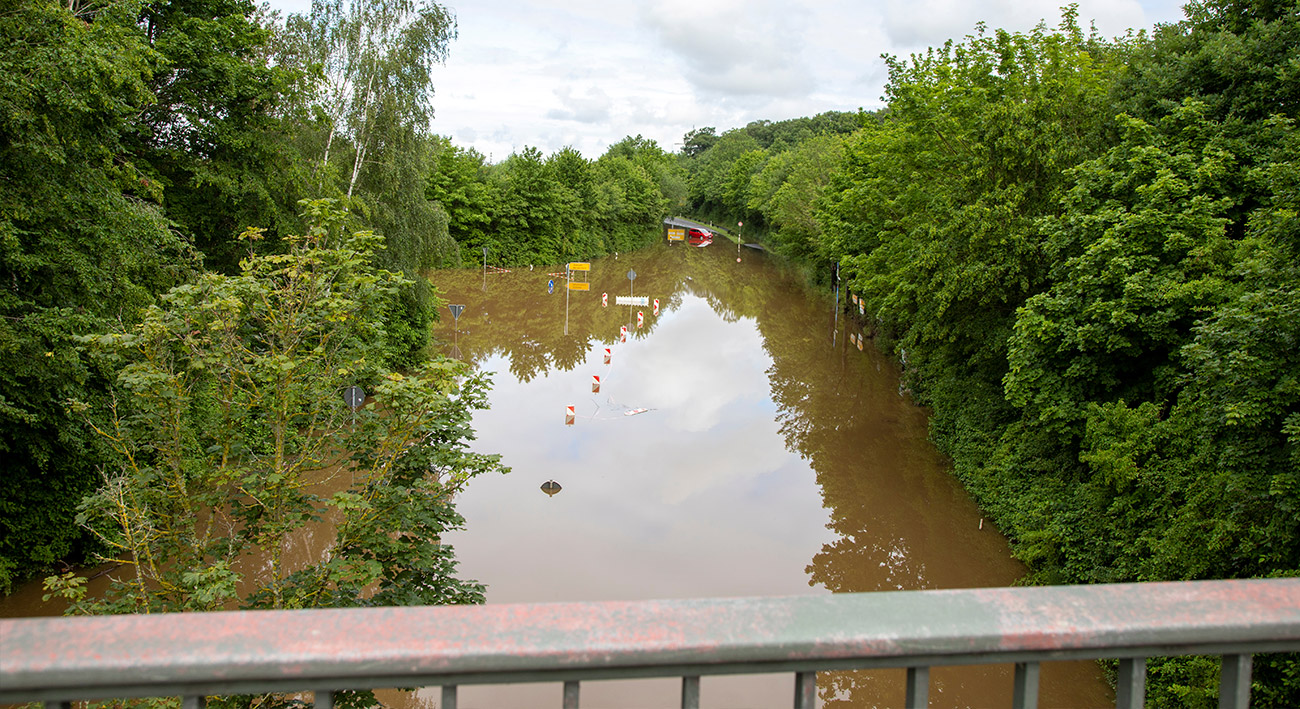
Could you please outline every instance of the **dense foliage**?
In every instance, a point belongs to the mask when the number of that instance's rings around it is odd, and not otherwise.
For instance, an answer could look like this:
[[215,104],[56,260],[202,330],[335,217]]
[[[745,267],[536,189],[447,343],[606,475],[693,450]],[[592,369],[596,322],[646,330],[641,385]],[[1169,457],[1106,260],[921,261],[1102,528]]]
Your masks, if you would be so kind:
[[[1078,583],[1300,575],[1300,299],[1299,135],[1295,47],[1300,46],[1300,7],[1296,3],[1223,1],[1188,4],[1187,21],[1112,40],[1081,32],[1071,7],[1058,28],[1019,33],[986,30],[905,61],[889,58],[888,109],[848,138],[806,138],[791,150],[773,151],[744,131],[696,131],[686,138],[692,204],[761,226],[767,243],[820,279],[840,268],[849,288],[864,299],[881,347],[901,358],[912,393],[933,410],[932,436],[953,457],[956,474],[1009,536],[1033,583]],[[1152,661],[1149,701],[1159,706],[1211,706],[1218,670],[1210,660]],[[1286,656],[1257,659],[1254,700],[1259,707],[1300,704],[1299,661]],[[804,191],[793,203],[779,199],[786,189]]]
[[600,158],[592,162],[570,147],[545,157],[536,148],[527,148],[492,166],[481,154],[440,141],[435,168],[430,173],[426,195],[448,211],[450,235],[458,245],[466,266],[482,260],[494,265],[553,264],[590,259],[647,245],[660,235],[663,218],[682,208],[686,192],[685,177],[675,157],[663,151],[654,141],[630,136],[611,146]]
[[[316,0],[310,13],[282,18],[260,14],[251,0],[17,0],[0,15],[0,277],[0,451],[6,455],[6,474],[0,480],[0,591],[42,570],[87,558],[87,539],[73,519],[78,502],[100,484],[97,472],[114,454],[66,405],[72,399],[93,407],[107,406],[115,366],[87,356],[75,337],[132,325],[169,289],[218,274],[239,275],[244,258],[286,252],[289,235],[306,233],[298,202],[306,198],[334,198],[358,224],[384,236],[374,265],[403,276],[373,313],[386,332],[374,364],[410,370],[422,365],[439,299],[423,273],[432,267],[478,262],[485,246],[492,264],[555,263],[638,247],[658,235],[662,217],[685,198],[685,178],[675,158],[641,137],[624,139],[596,162],[567,149],[547,158],[530,148],[495,165],[429,132],[433,93],[429,68],[446,56],[457,29],[451,10],[428,0]],[[258,240],[237,239],[249,226],[265,229]]]
[[157,193],[148,165],[132,156],[127,145],[136,139],[139,115],[155,102],[152,85],[162,58],[134,25],[142,3],[113,3],[88,22],[53,3],[31,2],[0,13],[0,199],[0,403],[0,446],[6,473],[0,477],[0,590],[13,579],[67,556],[80,535],[72,520],[77,501],[94,486],[94,462],[100,459],[93,437],[63,408],[68,397],[88,399],[101,394],[104,374],[77,353],[72,337],[94,331],[117,317],[131,318],[158,291],[181,282],[198,265],[189,244],[175,232],[155,198]]
[[[78,338],[117,371],[112,404],[104,408],[73,401],[72,407],[113,449],[98,490],[81,503],[77,520],[100,536],[108,560],[126,567],[103,596],[87,600],[72,575],[50,582],[85,612],[210,611],[233,607],[309,608],[330,606],[482,602],[482,587],[453,578],[454,560],[439,536],[462,523],[449,498],[476,474],[501,469],[496,457],[467,452],[470,415],[485,404],[485,382],[459,361],[432,361],[403,376],[380,365],[386,333],[381,317],[387,294],[403,286],[401,275],[372,265],[382,239],[368,231],[349,233],[328,199],[309,204],[312,225],[305,236],[286,236],[286,253],[246,258],[238,275],[211,273],[170,290],[134,326]],[[371,400],[353,410],[339,393],[357,382],[372,388]],[[260,239],[260,230],[250,229],[241,238]]]
[[[626,138],[593,161],[568,148],[547,156],[529,147],[497,163],[430,133],[430,65],[442,60],[456,34],[455,16],[441,4],[411,0],[316,0],[310,15],[259,16],[250,0],[18,0],[0,16],[0,453],[0,586],[86,554],[77,515],[118,558],[207,559],[203,577],[185,577],[164,563],[108,601],[120,608],[343,604],[379,580],[379,600],[398,602],[401,573],[450,573],[437,548],[396,549],[414,528],[434,533],[457,520],[438,504],[397,508],[388,492],[430,493],[427,459],[384,452],[388,441],[439,440],[429,453],[451,467],[469,430],[453,415],[410,423],[362,414],[345,432],[336,394],[343,373],[377,383],[392,412],[446,411],[452,399],[475,405],[475,383],[454,394],[448,365],[427,366],[424,352],[438,299],[422,273],[431,266],[553,264],[634,249],[657,237],[662,217],[679,212],[735,224],[820,282],[839,279],[867,303],[878,346],[901,359],[911,392],[933,411],[932,434],[971,493],[1007,534],[1035,584],[1300,575],[1300,79],[1300,7],[1295,0],[1196,0],[1181,22],[1111,40],[1083,32],[1071,7],[1058,26],[1019,33],[985,29],[906,60],[890,58],[886,109],[690,131],[676,156],[640,136]],[[299,286],[283,269],[331,263],[366,273],[353,294],[310,295],[320,345],[278,362],[257,348],[275,340],[252,335],[275,318],[254,311]],[[334,558],[237,581],[231,559],[313,517],[329,518],[339,535]],[[1211,705],[1215,668],[1194,660],[1152,663],[1151,702],[1160,705]],[[1300,705],[1300,661],[1259,658],[1254,697],[1259,706]],[[295,383],[294,417],[319,416],[327,436],[291,435],[260,385],[282,376]],[[318,500],[307,473],[340,465],[363,474]],[[304,220],[299,201],[333,197],[357,222],[344,230],[318,201]],[[312,465],[253,481],[252,461]],[[125,492],[148,498],[154,519],[122,512]],[[180,484],[216,516],[188,516]],[[474,588],[454,585],[450,598],[473,600]],[[345,446],[359,457],[331,460]]]

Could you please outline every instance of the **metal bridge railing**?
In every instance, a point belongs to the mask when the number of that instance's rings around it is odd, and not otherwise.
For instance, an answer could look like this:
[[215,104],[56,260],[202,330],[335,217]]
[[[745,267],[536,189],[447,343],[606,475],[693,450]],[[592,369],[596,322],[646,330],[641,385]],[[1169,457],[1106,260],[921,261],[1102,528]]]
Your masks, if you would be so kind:
[[1014,706],[1036,707],[1039,662],[1119,657],[1118,707],[1142,707],[1146,657],[1177,655],[1222,655],[1221,708],[1248,706],[1252,653],[1300,650],[1300,578],[1136,584],[870,593],[799,597],[211,613],[0,620],[0,703],[39,701],[66,706],[70,700],[181,695],[184,707],[201,707],[209,695],[314,691],[316,707],[331,707],[335,690],[441,685],[443,709],[454,709],[458,685],[542,681],[563,682],[563,706],[577,708],[581,680],[682,676],[682,707],[698,707],[701,675],[790,672],[796,675],[795,707],[814,707],[817,670],[907,668],[906,706],[926,707],[931,665],[1014,663]]

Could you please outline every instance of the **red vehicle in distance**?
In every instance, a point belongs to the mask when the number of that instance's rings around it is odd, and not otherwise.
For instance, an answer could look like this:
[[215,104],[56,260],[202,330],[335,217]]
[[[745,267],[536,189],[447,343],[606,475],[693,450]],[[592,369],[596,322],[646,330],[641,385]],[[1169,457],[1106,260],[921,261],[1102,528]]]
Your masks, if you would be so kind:
[[703,247],[712,243],[713,238],[713,234],[707,230],[694,228],[688,230],[688,242],[692,245],[699,247]]

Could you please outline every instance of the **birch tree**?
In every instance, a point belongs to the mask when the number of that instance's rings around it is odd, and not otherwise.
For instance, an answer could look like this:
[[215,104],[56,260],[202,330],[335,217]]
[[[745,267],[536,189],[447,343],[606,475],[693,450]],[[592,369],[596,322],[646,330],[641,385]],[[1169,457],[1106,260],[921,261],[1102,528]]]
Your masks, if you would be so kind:
[[321,166],[328,165],[336,136],[351,142],[352,157],[346,192],[352,197],[368,156],[383,139],[381,124],[410,127],[422,135],[433,115],[432,98],[434,91],[430,74],[435,64],[445,61],[449,44],[456,36],[456,20],[451,10],[437,3],[420,0],[313,0],[311,16],[291,21],[290,28],[305,37],[322,75],[318,99],[326,117],[328,133],[321,158]]

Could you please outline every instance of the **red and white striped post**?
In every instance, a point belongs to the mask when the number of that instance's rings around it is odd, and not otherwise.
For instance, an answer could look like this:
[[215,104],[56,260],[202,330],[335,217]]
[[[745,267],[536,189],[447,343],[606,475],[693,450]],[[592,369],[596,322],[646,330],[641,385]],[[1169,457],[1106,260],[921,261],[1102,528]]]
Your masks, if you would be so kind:
[[599,393],[600,389],[600,379],[599,375],[593,375],[592,390],[593,393]]

